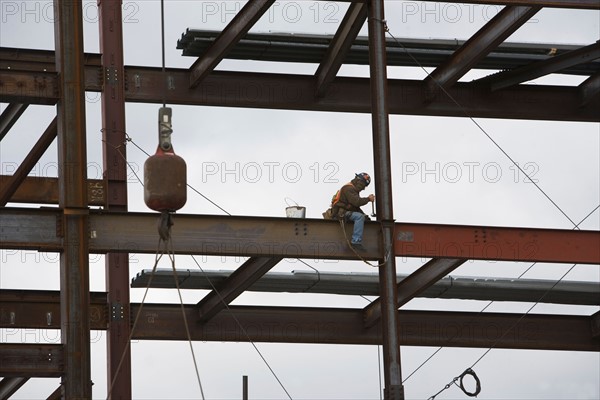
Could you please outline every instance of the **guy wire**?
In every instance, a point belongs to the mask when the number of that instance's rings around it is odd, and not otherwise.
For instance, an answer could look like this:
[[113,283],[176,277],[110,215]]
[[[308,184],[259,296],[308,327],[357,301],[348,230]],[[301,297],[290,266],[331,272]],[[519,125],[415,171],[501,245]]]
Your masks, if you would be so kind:
[[292,400],[292,398],[287,390],[277,375],[258,348],[245,329],[239,320],[235,315],[231,309],[229,305],[223,298],[204,270],[193,255],[190,256],[204,275],[206,279],[209,283],[212,289],[216,294],[219,298],[244,335],[248,340],[257,352],[265,364],[277,381],[290,400]]
[[466,110],[438,81],[432,78],[430,74],[412,54],[390,31],[386,21],[381,21],[384,25],[384,29],[398,45],[402,47],[410,58],[416,63],[418,67],[422,69],[443,92],[462,112],[502,153],[511,161],[519,171],[523,173],[526,178],[553,204],[573,225],[577,225],[575,223],[565,212],[541,187],[537,182],[530,177],[527,173],[502,147],[499,143],[495,141],[492,137]]
[[179,282],[175,265],[175,255],[173,247],[172,237],[169,233],[168,244],[169,246],[168,253],[171,263],[173,274],[174,279],[178,294],[185,328],[189,345],[191,352],[197,378],[201,394],[203,400],[205,399],[205,397],[195,354],[192,342],[188,323],[183,300],[181,293]]

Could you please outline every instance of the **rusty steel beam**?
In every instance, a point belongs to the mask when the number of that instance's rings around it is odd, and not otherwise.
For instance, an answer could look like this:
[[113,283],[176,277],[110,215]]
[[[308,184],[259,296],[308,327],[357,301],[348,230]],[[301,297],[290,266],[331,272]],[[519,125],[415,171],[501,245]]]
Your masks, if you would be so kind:
[[[194,90],[187,89],[188,73],[181,70],[167,70],[173,89],[168,91],[166,98],[169,104],[203,105],[298,110],[371,113],[369,95],[369,79],[337,77],[324,98],[314,98],[315,76],[215,71],[210,75]],[[589,108],[581,109],[577,87],[539,86],[527,85],[491,94],[485,86],[478,86],[471,83],[458,83],[447,90],[454,99],[459,102],[460,107],[447,97],[424,106],[427,94],[421,81],[388,79],[389,109],[390,114],[449,116],[464,117],[468,114],[472,117],[583,121],[600,122],[600,115],[591,109],[596,106],[600,107],[600,99],[594,99]],[[159,69],[132,68],[126,68],[128,78],[126,100],[133,102],[161,103],[163,95],[159,85],[163,78]]]
[[[397,284],[398,299],[396,309],[401,307],[409,301],[416,297],[428,288],[450,273],[464,263],[466,259],[442,259],[436,258],[431,260]],[[381,317],[381,299],[379,298],[373,301],[363,309],[364,313],[364,323],[367,328],[374,326]]]
[[0,71],[0,102],[31,104],[55,105],[58,100],[60,91],[59,84],[56,73],[50,72],[7,70]]
[[[108,191],[106,209],[123,212],[127,210],[127,171],[125,103],[122,0],[98,0],[100,48],[102,53],[102,70],[104,75],[101,99],[102,111],[103,167]],[[129,339],[131,331],[130,320],[129,255],[125,253],[108,253],[105,258],[105,276],[108,300],[111,310],[111,317],[108,322],[107,349],[107,392],[111,399],[132,399],[131,372],[131,355]]]
[[64,368],[61,375],[62,395],[68,399],[92,398],[89,310],[89,260],[88,237],[87,163],[83,35],[83,17],[82,0],[74,0],[66,1],[54,0],[56,67],[60,80],[60,98],[57,104],[58,137],[59,185],[59,206],[62,211],[62,225],[63,251],[60,256],[61,322],[61,341],[64,353]]
[[[368,78],[336,77],[324,98],[315,98],[316,77],[312,76],[218,71],[213,72],[194,90],[188,89],[189,75],[187,70],[168,69],[167,73],[172,87],[166,94],[166,102],[173,104],[321,111],[370,113]],[[484,86],[459,82],[448,89],[449,94],[460,103],[460,107],[445,97],[425,105],[427,95],[421,80],[388,79],[389,109],[390,114],[464,117],[467,113],[471,117],[593,122],[600,122],[600,116],[595,110],[600,107],[600,99],[596,97],[590,101],[589,106],[582,109],[578,87],[535,85],[520,85],[492,93]],[[164,77],[159,68],[126,67],[126,101],[162,104],[164,92],[161,88]],[[59,96],[51,90],[31,92],[16,90],[16,84],[11,86],[0,86],[0,102],[20,101],[35,104],[55,104]],[[98,67],[87,67],[86,72],[86,91],[101,91],[101,81]],[[31,72],[5,71],[0,69],[0,83],[8,75],[19,74],[18,83],[26,88],[35,84],[35,78]],[[47,72],[48,78],[47,85],[57,89],[56,74]]]
[[599,97],[600,93],[600,72],[587,79],[578,86],[580,97],[580,106],[583,107],[590,103],[594,99]]
[[[600,340],[593,338],[590,316],[546,315],[524,314],[429,311],[399,311],[400,331],[400,344],[414,346],[489,347],[498,339],[498,348],[587,351],[600,351]],[[362,309],[315,308],[291,307],[231,306],[227,312],[220,313],[205,324],[190,324],[192,340],[246,342],[248,338],[247,333],[253,341],[299,343],[358,344],[373,345],[381,344],[380,325],[365,329]],[[5,334],[20,335],[19,329],[58,329],[59,323],[56,318],[52,318],[52,325],[48,327],[45,312],[59,309],[59,293],[42,291],[0,290],[0,298],[4,307],[21,307],[13,325],[5,325],[6,319],[0,319],[0,328],[8,328]],[[144,304],[142,313],[132,339],[151,340],[187,340],[181,312],[181,306],[177,304]],[[93,292],[91,296],[92,307],[97,310],[97,317],[90,321],[93,330],[106,330],[109,308],[105,293]],[[188,321],[193,321],[197,316],[197,305],[192,304],[184,306]],[[132,304],[132,316],[136,316],[141,305]]]
[[24,344],[0,343],[0,376],[7,377],[57,377],[61,376],[64,370],[64,353],[62,345],[48,344]]
[[396,258],[392,256],[392,245],[394,238],[394,223],[389,118],[386,46],[385,35],[384,0],[369,0],[367,4],[368,22],[371,112],[375,191],[376,197],[377,220],[381,225],[380,246],[383,250],[382,256],[378,258],[379,267],[380,305],[384,384],[383,395],[385,400],[405,400],[402,379],[397,307],[398,297],[396,281]]
[[22,387],[30,378],[28,377],[6,377],[0,381],[0,399],[4,400],[8,399]]
[[[592,338],[589,316],[578,316],[530,314],[525,317],[520,314],[421,311],[398,311],[400,345],[486,348],[493,345],[497,348],[586,351],[600,351],[600,341]],[[231,306],[228,312],[221,313],[205,324],[190,325],[191,340],[245,342],[249,340],[260,342],[310,343],[381,345],[381,331],[379,325],[365,329],[361,309]],[[176,304],[166,305],[149,304],[143,306],[143,313],[133,335],[133,339],[148,340],[188,340],[181,314],[181,306]],[[189,321],[197,315],[196,305],[187,305],[184,310]],[[132,305],[132,315],[138,311],[140,305]]]
[[[397,256],[427,257],[436,258],[441,257],[454,258],[498,260],[543,261],[570,263],[597,264],[600,259],[600,249],[598,245],[599,231],[573,231],[550,229],[543,232],[536,229],[522,228],[489,227],[417,224],[397,223],[395,237],[395,252]],[[574,232],[570,238],[568,232]]]
[[189,69],[190,73],[189,87],[194,88],[209,74],[210,74],[226,55],[229,50],[241,39],[260,18],[271,6],[275,0],[249,0],[226,27],[222,31],[209,48],[206,53],[196,60]]
[[36,164],[53,142],[57,135],[57,118],[54,118],[42,135],[19,166],[15,172],[10,178],[6,184],[2,185],[2,191],[0,191],[0,207],[4,207],[27,177]]
[[[43,177],[27,176],[10,199],[9,202],[20,203],[49,204],[58,204],[59,200],[58,185],[58,178]],[[106,206],[106,186],[104,180],[88,179],[87,186],[89,205],[102,206]],[[7,184],[11,179],[12,176],[0,175],[0,192],[4,191]]]
[[[1,289],[0,294],[0,328],[7,329],[5,337],[9,338],[20,333],[16,329],[61,329],[60,312],[60,302],[59,291],[34,291]],[[105,330],[108,322],[108,313],[107,294],[102,292],[92,292],[90,296],[90,328],[96,330]]]
[[14,103],[10,103],[4,110],[0,116],[0,142],[5,137],[8,132],[28,107],[28,104]]
[[[394,252],[396,256],[431,258],[459,258],[504,261],[528,261],[591,264],[600,264],[600,250],[597,245],[600,240],[600,232],[558,229],[497,227],[404,223],[395,223]],[[283,218],[176,214],[172,231],[174,250],[177,254],[195,254],[237,256],[259,256],[320,259],[356,259],[356,255],[349,248],[337,222],[318,219],[295,220]],[[151,213],[122,213],[91,210],[89,227],[90,253],[122,252],[155,254],[158,237],[156,225],[159,215]],[[59,251],[63,249],[61,214],[55,210],[2,208],[0,214],[0,249],[31,249],[45,251]],[[383,253],[379,243],[380,226],[376,223],[366,223],[363,243],[366,248],[365,257],[369,259],[381,258]]]
[[[239,267],[220,285],[205,296],[198,304],[198,309],[199,321],[203,323],[208,321],[224,309],[235,299],[283,259],[280,257],[252,257]],[[177,279],[176,274],[173,278]]]
[[576,65],[594,60],[600,58],[600,42],[595,43],[545,60],[532,63],[507,71],[502,72],[483,78],[476,80],[475,82],[489,86],[491,91],[496,91],[502,89],[535,79],[553,73],[560,73],[561,70],[570,66]]
[[510,6],[503,9],[470,38],[445,62],[428,75],[424,82],[428,95],[429,102],[442,91],[455,84],[458,80],[491,51],[495,48],[538,12],[542,8],[538,7],[516,6]]
[[367,17],[367,8],[366,3],[352,3],[349,7],[330,45],[324,58],[321,62],[315,74],[316,78],[316,95],[321,98],[326,92],[332,82],[335,78],[348,52],[364,23]]

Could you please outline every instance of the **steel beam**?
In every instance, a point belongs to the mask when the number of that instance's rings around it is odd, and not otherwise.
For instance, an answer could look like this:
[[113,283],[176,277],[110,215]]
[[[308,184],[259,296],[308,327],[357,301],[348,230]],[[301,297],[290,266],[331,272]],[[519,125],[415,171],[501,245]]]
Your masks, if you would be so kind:
[[8,399],[22,387],[29,379],[29,377],[6,377],[0,381],[0,399],[4,400]]
[[59,377],[63,374],[64,353],[62,345],[48,344],[24,344],[0,343],[0,376],[7,377]]
[[[187,89],[188,73],[181,70],[167,70],[173,89],[168,91],[166,99],[169,104],[202,105],[297,110],[370,113],[369,92],[369,80],[365,78],[354,78],[336,77],[325,97],[315,99],[314,92],[317,79],[313,76],[215,71],[210,75],[194,90]],[[424,106],[426,93],[421,81],[388,79],[389,110],[392,114],[451,116],[463,117],[467,114],[474,117],[552,120],[566,120],[600,122],[600,116],[591,109],[600,105],[600,99],[593,100],[589,108],[581,109],[578,88],[551,86],[526,85],[491,94],[486,87],[467,83],[458,83],[448,90],[453,99],[460,103],[460,107],[446,97]],[[159,69],[132,68],[126,68],[128,78],[126,100],[133,102],[162,103],[163,92],[158,85],[164,79]]]
[[[59,201],[58,182],[58,178],[27,176],[10,199],[9,202],[20,203],[47,204],[53,204],[57,205]],[[88,199],[89,205],[102,206],[106,206],[106,186],[104,180],[89,179],[87,183]],[[7,184],[13,177],[0,174],[0,192],[4,191]]]
[[[481,313],[426,311],[398,311],[400,345],[421,346],[469,347],[526,349],[584,351],[600,351],[600,341],[592,338],[589,317],[578,316],[530,314],[525,317],[521,314]],[[245,342],[249,340],[262,342],[345,344],[382,345],[380,325],[365,330],[361,309],[272,307],[251,307],[233,306],[225,313],[220,313],[204,325],[190,325],[191,340]],[[188,340],[181,314],[181,306],[175,304],[167,305],[145,304],[133,338],[143,340]],[[188,321],[197,315],[196,305],[185,306]],[[132,315],[138,311],[140,305],[132,305]]]
[[488,227],[417,224],[397,223],[395,234],[395,255],[401,256],[437,258],[442,257],[453,258],[499,260],[510,261],[543,261],[569,263],[598,264],[600,260],[600,249],[598,245],[600,231],[583,231],[550,229],[541,231],[536,229],[522,228]]
[[336,76],[346,56],[364,23],[367,16],[367,8],[366,3],[352,3],[349,7],[330,45],[324,58],[321,62],[315,74],[316,78],[316,95],[322,97],[325,93]]
[[[0,293],[0,328],[6,329],[6,338],[21,337],[17,329],[61,329],[60,298],[59,292],[53,291],[40,291],[12,290],[2,289]],[[102,292],[92,292],[90,296],[90,303],[89,324],[91,329],[98,330],[106,330],[109,318],[108,313],[107,294]],[[59,337],[57,332],[56,339]]]
[[596,339],[600,340],[600,311],[593,314],[590,318],[590,322],[592,334],[592,337]]
[[383,250],[383,256],[379,257],[380,307],[384,380],[384,400],[404,400],[404,390],[402,382],[397,309],[398,296],[396,282],[396,259],[392,255],[392,244],[394,240],[394,225],[389,122],[386,49],[384,4],[383,0],[371,0],[367,2],[368,22],[370,78],[370,89],[374,168],[375,191],[377,199],[377,219],[381,226],[380,246]]
[[56,63],[56,69],[60,77],[61,96],[57,104],[58,135],[59,185],[59,206],[63,212],[62,218],[63,250],[60,256],[61,320],[61,340],[64,352],[64,368],[62,372],[62,395],[68,399],[83,399],[92,397],[89,312],[89,275],[87,178],[85,96],[83,38],[83,19],[82,0],[74,0],[66,1],[54,0]]
[[60,91],[56,73],[52,72],[2,70],[0,73],[0,102],[34,104],[54,105],[58,101]]
[[[127,194],[126,135],[124,81],[123,31],[122,0],[98,0],[100,47],[102,54],[103,88],[101,97],[102,111],[103,166],[108,192],[106,209],[123,212],[127,211]],[[105,258],[105,272],[108,302],[111,310],[111,317],[108,321],[107,352],[107,398],[114,399],[132,399],[131,374],[131,355],[129,339],[131,330],[130,321],[129,259],[128,253],[108,253]]]
[[[525,261],[594,264],[600,264],[599,231],[589,231],[554,229],[471,226],[432,224],[396,223],[394,230],[394,252],[396,256],[431,258],[459,258],[504,261]],[[197,254],[231,256],[258,256],[321,259],[356,259],[356,255],[349,248],[337,222],[315,219],[296,220],[285,218],[176,214],[172,231],[174,250],[177,254]],[[156,225],[159,215],[151,213],[107,213],[101,210],[90,210],[89,244],[91,253],[123,252],[155,254],[158,237]],[[0,249],[31,249],[45,251],[61,251],[63,247],[61,214],[55,210],[2,208],[0,212]],[[384,255],[379,243],[380,224],[366,223],[363,243],[367,249],[364,255],[367,259],[377,259]]]
[[[497,348],[585,351],[600,351],[600,340],[593,338],[590,316],[547,315],[523,314],[424,311],[399,311],[400,331],[400,344],[414,346],[489,347],[498,340]],[[254,341],[269,342],[381,345],[381,333],[379,325],[365,329],[363,323],[363,311],[359,309],[230,306],[229,311],[220,313],[205,324],[190,324],[192,340],[246,342],[249,337]],[[9,320],[0,318],[2,328],[7,328],[6,334],[18,335],[20,329],[59,329],[59,321],[52,317],[51,325],[47,325],[46,310],[59,310],[59,292],[2,290],[0,297],[5,308],[20,307],[14,323],[8,325]],[[177,304],[144,304],[142,314],[132,338],[144,340],[187,340],[181,313],[181,306]],[[92,308],[99,311],[91,313],[91,329],[105,330],[109,316],[105,293],[91,293]],[[189,322],[197,318],[197,305],[191,304],[184,307]],[[136,315],[140,308],[140,304],[132,304],[132,315]]]
[[[543,303],[599,306],[600,302],[600,287],[597,283],[580,281],[561,281],[557,285],[556,281],[535,279],[517,279],[490,277],[449,276],[439,280],[415,297],[442,299],[454,299]],[[378,273],[356,273],[293,271],[291,273],[269,272],[246,290],[256,292],[319,293],[360,296],[379,296]],[[216,286],[221,284],[231,275],[232,271],[214,270],[201,270],[179,269],[177,275],[180,289],[211,290],[212,284]],[[152,274],[149,268],[138,273],[130,285],[135,288],[150,288],[175,289],[172,269],[158,269]],[[397,280],[400,284],[409,275],[397,274]],[[399,296],[404,296],[400,285]],[[150,276],[154,277],[150,283]]]
[[14,103],[10,103],[4,110],[0,116],[0,141],[5,137],[8,132],[28,107],[28,104]]
[[[237,269],[223,282],[204,297],[198,304],[198,309],[199,321],[203,323],[209,320],[225,308],[236,298],[258,280],[278,263],[283,259],[280,257],[251,257]],[[173,278],[177,279],[176,273]]]
[[190,68],[190,74],[189,87],[194,88],[217,66],[227,53],[249,30],[270,7],[276,0],[249,0],[227,26],[223,30],[203,56],[197,59]]
[[[196,90],[189,90],[189,74],[187,70],[167,69],[172,89],[167,92],[166,101],[172,104],[320,111],[370,113],[368,78],[336,77],[325,97],[319,99],[314,96],[316,81],[315,76],[216,71],[205,78]],[[390,114],[464,117],[467,113],[472,117],[594,122],[600,122],[600,116],[595,110],[600,107],[600,98],[590,100],[589,107],[581,108],[580,93],[576,87],[536,85],[520,85],[492,93],[487,88],[468,83],[458,82],[447,91],[461,104],[461,108],[445,97],[426,105],[426,93],[420,80],[408,80],[388,79],[389,101]],[[161,104],[165,93],[161,88],[164,76],[159,68],[126,67],[126,101]],[[17,84],[0,86],[0,102],[20,101],[35,104],[55,104],[58,98],[56,74],[47,72],[47,85],[55,89],[34,92],[17,90]],[[27,87],[35,84],[36,79],[32,72],[25,72],[0,70],[0,81],[14,78],[14,74],[19,75],[18,84]],[[87,68],[86,91],[101,91],[101,83],[97,66]]]
[[580,102],[580,106],[583,107],[590,103],[594,98],[598,98],[600,94],[600,73],[594,74],[596,75],[591,76],[579,85]]
[[[398,299],[396,309],[400,307],[419,295],[442,278],[463,264],[467,260],[461,259],[432,259],[424,265],[397,284]],[[368,306],[364,308],[364,323],[367,328],[375,325],[381,317],[382,310],[381,297],[371,302]]]
[[43,155],[57,136],[57,118],[54,118],[42,135],[33,147],[6,184],[2,185],[2,191],[0,191],[0,207],[4,207],[8,201],[12,198],[14,194]]
[[600,42],[595,43],[570,52],[547,59],[547,60],[535,62],[515,69],[498,73],[475,81],[475,82],[489,86],[490,90],[495,91],[535,79],[553,73],[560,73],[561,70],[570,66],[576,65],[591,61],[600,58]]
[[541,9],[540,7],[510,6],[504,8],[466,42],[448,59],[427,76],[424,82],[429,95],[427,100],[431,100],[442,91],[453,85],[466,73],[471,69],[491,51],[511,35]]

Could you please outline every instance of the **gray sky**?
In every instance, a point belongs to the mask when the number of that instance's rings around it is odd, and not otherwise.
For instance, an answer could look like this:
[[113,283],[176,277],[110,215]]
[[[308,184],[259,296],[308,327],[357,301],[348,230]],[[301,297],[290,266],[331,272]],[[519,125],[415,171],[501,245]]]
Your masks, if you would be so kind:
[[[333,113],[173,106],[174,150],[188,162],[188,183],[234,215],[285,216],[286,197],[307,207],[307,216],[316,219],[327,206],[331,195],[357,171],[373,172],[370,115]],[[398,221],[572,229],[572,225],[511,163],[472,122],[464,118],[390,116],[395,216]],[[572,220],[579,222],[600,203],[600,131],[599,124],[479,119],[479,123],[537,182]],[[600,399],[600,354],[576,352],[492,350],[475,368],[484,388],[478,399]],[[370,346],[256,344],[293,399],[379,399],[378,347]],[[251,398],[278,399],[287,397],[250,343],[200,343],[193,343],[207,400],[241,398],[241,375],[249,375]],[[136,399],[201,398],[187,342],[133,342],[133,394]],[[388,27],[395,37],[467,39],[501,8],[496,6],[386,1]],[[0,46],[54,49],[51,1],[0,1]],[[187,68],[194,61],[174,48],[185,28],[222,29],[244,2],[166,1],[167,66]],[[544,9],[516,33],[508,41],[591,44],[600,38],[600,12]],[[344,14],[347,4],[310,1],[280,2],[253,28],[254,32],[279,32],[333,34]],[[124,1],[125,64],[160,66],[159,1]],[[1,251],[0,256],[0,289],[59,289],[58,255],[27,252]],[[445,348],[405,383],[407,399],[429,398],[476,360],[486,349],[446,349]],[[55,114],[55,107],[31,106],[0,145],[1,174],[11,174]],[[356,308],[366,306],[366,299],[347,296],[244,293],[234,304],[290,305]],[[136,144],[151,154],[156,149],[158,105],[127,104],[127,132]],[[90,92],[86,101],[89,178],[101,177],[100,96]],[[531,264],[471,261],[458,269],[453,275],[516,278]],[[92,332],[94,398],[106,398],[105,332]],[[317,65],[290,65],[225,60],[218,68],[313,74]],[[403,309],[480,311],[485,302],[415,299]],[[57,331],[0,330],[1,342],[60,342]],[[85,1],[85,52],[98,52],[98,28],[95,1]],[[57,379],[34,379],[17,392],[14,399],[46,398],[59,384]],[[360,262],[314,260],[308,263],[321,272],[374,272]],[[436,349],[432,348],[402,347],[402,370],[405,378]],[[524,278],[559,279],[571,265],[537,263]],[[182,213],[223,214],[220,210],[190,191]],[[592,315],[599,307],[538,305],[532,312]],[[129,181],[130,211],[147,211],[141,186],[132,172]],[[91,290],[104,291],[104,259],[93,255],[90,262]],[[244,260],[218,257],[196,257],[202,268],[232,270]],[[599,266],[577,265],[564,279],[600,282]],[[52,146],[34,171],[35,175],[56,176],[56,145]],[[389,78],[423,79],[426,73],[418,68],[388,68]],[[153,256],[131,254],[131,276],[152,266]],[[176,291],[151,290],[147,302],[178,302]],[[146,156],[134,146],[127,147],[130,166],[140,174]],[[532,304],[495,303],[488,311],[524,313]],[[551,75],[530,84],[577,84],[582,78]],[[410,273],[428,260],[397,258],[398,273]],[[285,260],[272,270],[280,272],[310,269],[297,261]],[[600,214],[598,210],[581,225],[581,229],[600,230]],[[368,67],[344,66],[341,75],[368,76]],[[190,256],[176,258],[177,268],[198,269]],[[198,302],[206,292],[183,291],[184,302]],[[450,388],[437,399],[467,398],[456,388]],[[134,288],[131,301],[140,302],[144,290]],[[489,73],[474,70],[465,80]]]

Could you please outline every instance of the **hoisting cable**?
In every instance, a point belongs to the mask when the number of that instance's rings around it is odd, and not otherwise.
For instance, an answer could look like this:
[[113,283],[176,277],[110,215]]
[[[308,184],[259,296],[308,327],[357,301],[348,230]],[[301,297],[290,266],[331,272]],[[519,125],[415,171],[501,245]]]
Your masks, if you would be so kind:
[[[177,271],[175,265],[175,256],[171,233],[171,227],[173,224],[170,213],[164,212],[161,215],[161,220],[159,228],[159,233],[162,238],[168,246],[168,255],[171,262],[174,280],[177,290],[180,302],[180,306],[183,318],[184,326],[186,331],[188,342],[192,356],[196,375],[202,398],[205,399],[203,388],[193,346],[183,300],[181,293]],[[165,235],[166,239],[162,236]]]
[[292,400],[292,398],[280,379],[275,372],[249,335],[248,333],[239,320],[235,315],[228,304],[221,295],[220,293],[210,279],[208,275],[201,266],[192,254],[192,258],[198,267],[204,275],[206,280],[208,281],[212,289],[216,294],[219,298],[244,335],[254,348],[269,370],[281,387],[286,394],[289,399]]
[[574,225],[576,224],[565,212],[541,187],[537,182],[530,177],[527,173],[492,137],[467,111],[438,81],[432,78],[430,74],[412,54],[391,32],[387,24],[386,20],[379,21],[383,24],[384,29],[397,44],[404,49],[406,53],[426,74],[441,90],[462,112],[501,152],[512,162],[518,170],[524,174],[524,175],[569,221]]
[[[266,359],[252,340],[239,321],[231,311],[228,305],[224,300],[205,272],[194,257],[191,256],[194,261],[203,273],[213,289],[232,316],[235,321],[268,368],[284,391],[290,400],[292,399],[287,390],[283,385],[281,381]],[[183,302],[179,288],[179,284],[176,272],[173,265],[175,281],[177,286],[181,304],[183,316],[189,343],[191,348],[199,384],[202,395],[204,400],[203,391],[198,371],[186,317],[184,311]],[[231,214],[194,188],[189,183],[187,186],[224,212],[228,215],[232,215]],[[159,223],[159,231],[165,229],[162,227],[173,225],[170,221],[163,217]],[[128,141],[134,144],[139,150],[147,155],[149,154],[139,146],[130,138],[126,141]],[[314,270],[320,275],[318,270],[301,260],[300,261]],[[143,187],[143,183],[136,174],[139,182]],[[120,153],[122,157],[124,155]],[[150,282],[152,277],[151,275]]]

